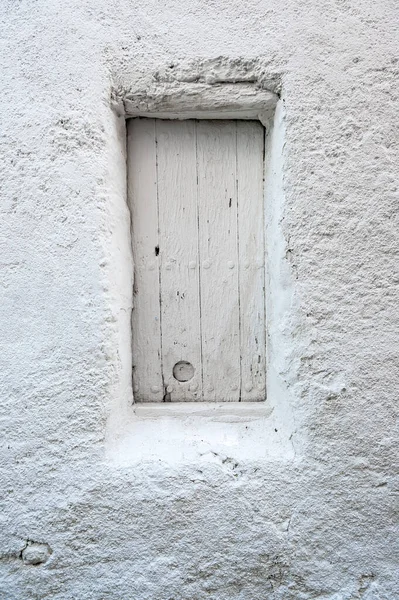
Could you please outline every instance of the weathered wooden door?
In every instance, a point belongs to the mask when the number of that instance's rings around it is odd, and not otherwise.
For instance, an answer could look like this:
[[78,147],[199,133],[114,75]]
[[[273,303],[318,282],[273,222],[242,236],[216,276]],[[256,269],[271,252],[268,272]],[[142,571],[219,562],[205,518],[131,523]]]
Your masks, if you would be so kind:
[[133,385],[136,402],[173,401],[257,401],[265,398],[265,263],[263,190],[264,132],[260,123],[249,121],[183,121],[148,119],[132,119],[128,125],[128,193],[132,219],[132,236],[134,267],[134,292],[132,324],[133,346]]

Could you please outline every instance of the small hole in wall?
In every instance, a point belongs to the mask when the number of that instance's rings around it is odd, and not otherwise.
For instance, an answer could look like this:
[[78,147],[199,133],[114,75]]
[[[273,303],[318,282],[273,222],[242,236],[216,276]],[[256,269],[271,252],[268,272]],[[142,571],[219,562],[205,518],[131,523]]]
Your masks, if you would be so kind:
[[194,375],[195,370],[192,364],[186,361],[180,361],[174,365],[173,370],[173,375],[176,380],[182,382],[186,382],[192,379]]

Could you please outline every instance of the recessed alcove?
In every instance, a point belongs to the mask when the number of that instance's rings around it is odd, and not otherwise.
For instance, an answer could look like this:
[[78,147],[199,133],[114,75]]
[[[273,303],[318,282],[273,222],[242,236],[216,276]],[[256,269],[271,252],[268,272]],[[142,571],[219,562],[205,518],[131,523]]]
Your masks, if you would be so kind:
[[[113,458],[120,464],[143,460],[181,461],[194,459],[213,460],[215,450],[219,456],[229,455],[236,458],[293,457],[293,449],[291,441],[293,427],[288,391],[278,372],[280,332],[279,319],[283,319],[292,300],[291,292],[281,268],[285,252],[285,244],[280,228],[281,209],[283,200],[282,177],[282,158],[284,135],[282,107],[276,95],[253,84],[220,84],[210,86],[194,83],[181,85],[162,86],[162,94],[127,94],[123,103],[129,133],[130,123],[153,120],[164,123],[184,122],[188,128],[192,123],[232,121],[240,123],[257,121],[262,130],[262,210],[261,225],[264,236],[264,256],[261,266],[264,270],[263,297],[266,315],[263,332],[267,347],[264,372],[266,388],[262,397],[243,399],[236,402],[216,394],[211,398],[169,397],[178,385],[190,387],[195,377],[196,365],[189,355],[172,355],[168,367],[170,379],[159,383],[148,380],[150,394],[146,399],[133,391],[133,406],[129,409],[121,407],[118,415],[111,419],[109,431]],[[164,250],[157,238],[151,239],[151,251],[154,265]],[[128,202],[132,221],[134,217],[128,191]],[[188,257],[187,271],[196,259]],[[131,365],[135,360],[133,343],[131,359]],[[228,271],[232,261],[228,259],[225,263]],[[151,395],[160,394],[155,401],[151,401]],[[131,223],[131,237],[136,225]],[[133,156],[128,156],[129,168]],[[155,188],[156,179],[152,178],[152,184]],[[245,392],[245,381],[240,389]],[[195,383],[191,391],[197,392]]]
[[[266,397],[266,369],[265,178],[265,126],[270,129],[278,96],[253,84],[224,84],[209,86],[194,83],[180,90],[171,84],[157,100],[130,95],[124,99],[127,120],[128,189],[134,268],[132,328],[132,377],[135,402],[185,402],[264,401]],[[190,380],[177,380],[173,373],[174,364],[189,362],[194,368]]]

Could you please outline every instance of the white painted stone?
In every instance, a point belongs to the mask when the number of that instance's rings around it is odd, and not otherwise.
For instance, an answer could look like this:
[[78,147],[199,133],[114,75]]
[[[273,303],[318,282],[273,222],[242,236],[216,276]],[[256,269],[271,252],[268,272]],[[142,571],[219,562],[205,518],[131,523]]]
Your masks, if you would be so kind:
[[29,541],[26,546],[21,553],[21,557],[25,565],[37,565],[44,564],[49,558],[52,552],[48,544],[39,543],[31,542]]
[[[397,437],[394,431],[398,384],[397,196],[397,6],[396,2],[303,0],[255,2],[111,2],[106,1],[30,2],[3,2],[1,14],[1,206],[0,233],[1,299],[1,525],[0,597],[5,599],[166,600],[394,600],[398,598],[396,486]],[[267,149],[266,258],[268,403],[251,403],[271,411],[270,415],[226,413],[215,403],[213,416],[165,403],[165,413],[139,414],[131,402],[131,351],[132,263],[129,214],[126,202],[125,110],[170,110],[191,95],[194,114],[204,93],[216,116],[233,98],[242,117],[248,117],[254,102],[269,133]],[[52,553],[48,561],[37,565],[23,563],[28,539],[50,546]],[[272,121],[277,93],[281,98]]]

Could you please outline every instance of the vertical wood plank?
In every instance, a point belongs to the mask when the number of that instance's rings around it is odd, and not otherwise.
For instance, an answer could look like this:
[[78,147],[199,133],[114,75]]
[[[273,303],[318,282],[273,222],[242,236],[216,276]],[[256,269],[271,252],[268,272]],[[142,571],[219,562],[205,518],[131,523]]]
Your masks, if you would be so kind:
[[159,258],[156,254],[156,248],[159,244],[158,239],[157,175],[156,162],[155,121],[151,119],[135,119],[128,122],[128,196],[131,212],[132,238],[134,269],[134,287],[132,321],[133,387],[135,400],[141,402],[154,402],[163,400],[163,387],[161,363],[161,333],[159,291],[159,272],[158,268]]
[[[163,376],[169,401],[194,401],[201,400],[202,374],[200,322],[200,303],[199,294],[197,187],[195,130],[195,121],[167,121],[158,120],[156,126],[158,175],[160,268]],[[181,370],[179,377],[186,378],[190,376],[189,381],[177,381],[173,374],[173,367],[181,361],[189,363],[194,367],[194,374],[191,379],[191,371],[186,376]]]
[[200,275],[203,366],[203,400],[208,401],[238,401],[240,393],[239,299],[238,292],[237,204],[236,189],[236,128],[234,123],[219,121],[198,121],[197,126],[197,160],[198,182],[199,234]]
[[238,228],[240,296],[241,394],[241,401],[256,401],[265,399],[265,354],[266,350],[265,329],[265,257],[263,199],[263,171],[264,131],[260,123],[253,122],[237,121],[237,174],[238,196]]

